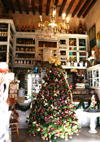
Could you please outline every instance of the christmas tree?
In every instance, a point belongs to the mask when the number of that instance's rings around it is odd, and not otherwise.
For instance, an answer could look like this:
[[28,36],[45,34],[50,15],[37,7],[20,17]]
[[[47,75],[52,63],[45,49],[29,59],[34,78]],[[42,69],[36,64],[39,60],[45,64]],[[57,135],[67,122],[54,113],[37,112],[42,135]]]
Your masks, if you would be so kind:
[[43,79],[42,87],[41,88],[38,95],[37,94],[37,99],[32,102],[32,106],[31,111],[29,115],[28,121],[29,132],[29,136],[36,136],[34,135],[38,133],[40,134],[42,139],[51,142],[55,142],[58,137],[64,138],[66,141],[70,138],[72,138],[72,136],[75,132],[78,136],[80,131],[81,130],[79,125],[78,124],[78,119],[75,114],[75,112],[76,108],[72,102],[72,95],[67,82],[62,68],[60,64],[61,64],[60,60],[55,58],[52,58],[49,63],[50,63],[49,67],[46,70],[46,74],[44,78]]

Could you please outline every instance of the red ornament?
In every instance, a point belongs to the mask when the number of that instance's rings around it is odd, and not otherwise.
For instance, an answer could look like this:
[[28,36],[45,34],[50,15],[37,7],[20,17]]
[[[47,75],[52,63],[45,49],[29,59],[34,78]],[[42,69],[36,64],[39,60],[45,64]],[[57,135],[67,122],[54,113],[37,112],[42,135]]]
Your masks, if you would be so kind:
[[50,132],[48,132],[48,135],[50,135]]
[[27,119],[26,122],[27,123],[28,123]]
[[62,117],[63,116],[60,116],[60,120]]
[[69,121],[69,118],[67,118],[67,121]]
[[69,106],[69,104],[66,105]]
[[58,88],[57,91],[58,92],[59,92]]
[[49,142],[52,142],[50,138]]
[[64,80],[64,77],[62,77],[62,80]]
[[52,92],[52,90],[49,91]]
[[75,120],[78,122],[78,119]]
[[31,110],[33,111],[33,107]]
[[79,129],[79,132],[81,132],[81,129]]
[[79,136],[79,133],[77,131],[76,135]]
[[40,125],[40,121],[38,124]]
[[41,101],[40,97],[38,100]]
[[41,135],[41,138],[43,138],[43,135]]
[[52,95],[50,98],[51,99],[53,99]]
[[46,115],[45,118],[46,119],[47,119]]
[[43,112],[43,109],[41,109],[41,112]]
[[56,133],[56,136],[58,136],[58,133]]
[[48,111],[50,109],[48,106]]
[[67,91],[67,88],[64,90]]
[[74,109],[76,109],[76,106],[74,106]]
[[64,90],[61,91],[64,92]]
[[59,87],[59,84],[57,84],[57,87]]
[[70,123],[70,127],[72,124],[73,123]]
[[39,108],[39,105],[38,106]]
[[60,134],[62,134],[62,131],[60,131]]
[[43,128],[41,128],[41,132],[43,132]]
[[53,114],[50,114],[50,116],[53,116]]
[[46,137],[45,140],[48,140],[48,137]]
[[65,132],[66,135],[68,135],[68,132]]
[[56,136],[54,136],[54,139],[56,139]]
[[66,123],[64,123],[63,126],[66,126]]
[[35,134],[33,134],[33,137],[35,137]]
[[36,115],[39,116],[39,114]]
[[55,101],[57,99],[54,98],[53,100]]
[[69,138],[72,139],[72,135],[70,135]]
[[62,109],[58,109],[59,113],[61,110]]
[[31,136],[31,134],[28,135]]
[[34,117],[33,119],[35,120],[37,118]]
[[61,100],[61,98],[58,99]]

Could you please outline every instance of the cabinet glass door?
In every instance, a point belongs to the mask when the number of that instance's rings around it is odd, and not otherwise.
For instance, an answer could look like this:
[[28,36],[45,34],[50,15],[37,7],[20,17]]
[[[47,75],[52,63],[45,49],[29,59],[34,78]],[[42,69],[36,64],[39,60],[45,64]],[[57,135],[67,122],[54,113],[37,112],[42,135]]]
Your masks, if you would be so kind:
[[86,56],[87,58],[86,51],[86,39],[79,39],[79,61],[82,61],[83,63],[83,65],[86,61]]
[[77,61],[77,47],[76,38],[69,38],[69,60],[72,61]]

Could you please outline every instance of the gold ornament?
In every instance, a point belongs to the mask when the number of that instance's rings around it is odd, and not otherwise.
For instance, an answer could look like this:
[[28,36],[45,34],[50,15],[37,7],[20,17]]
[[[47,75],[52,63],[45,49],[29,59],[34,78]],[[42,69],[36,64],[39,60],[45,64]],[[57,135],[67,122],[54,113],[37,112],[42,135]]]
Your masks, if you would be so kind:
[[39,131],[40,131],[40,127],[36,130]]
[[36,121],[34,121],[33,124],[36,124]]

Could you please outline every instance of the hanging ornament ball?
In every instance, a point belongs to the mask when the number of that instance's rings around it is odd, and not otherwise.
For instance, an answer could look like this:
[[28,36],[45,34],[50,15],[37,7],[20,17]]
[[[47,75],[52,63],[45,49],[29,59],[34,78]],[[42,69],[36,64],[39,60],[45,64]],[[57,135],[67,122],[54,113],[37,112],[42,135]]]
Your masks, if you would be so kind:
[[33,137],[35,137],[35,134],[33,134]]

